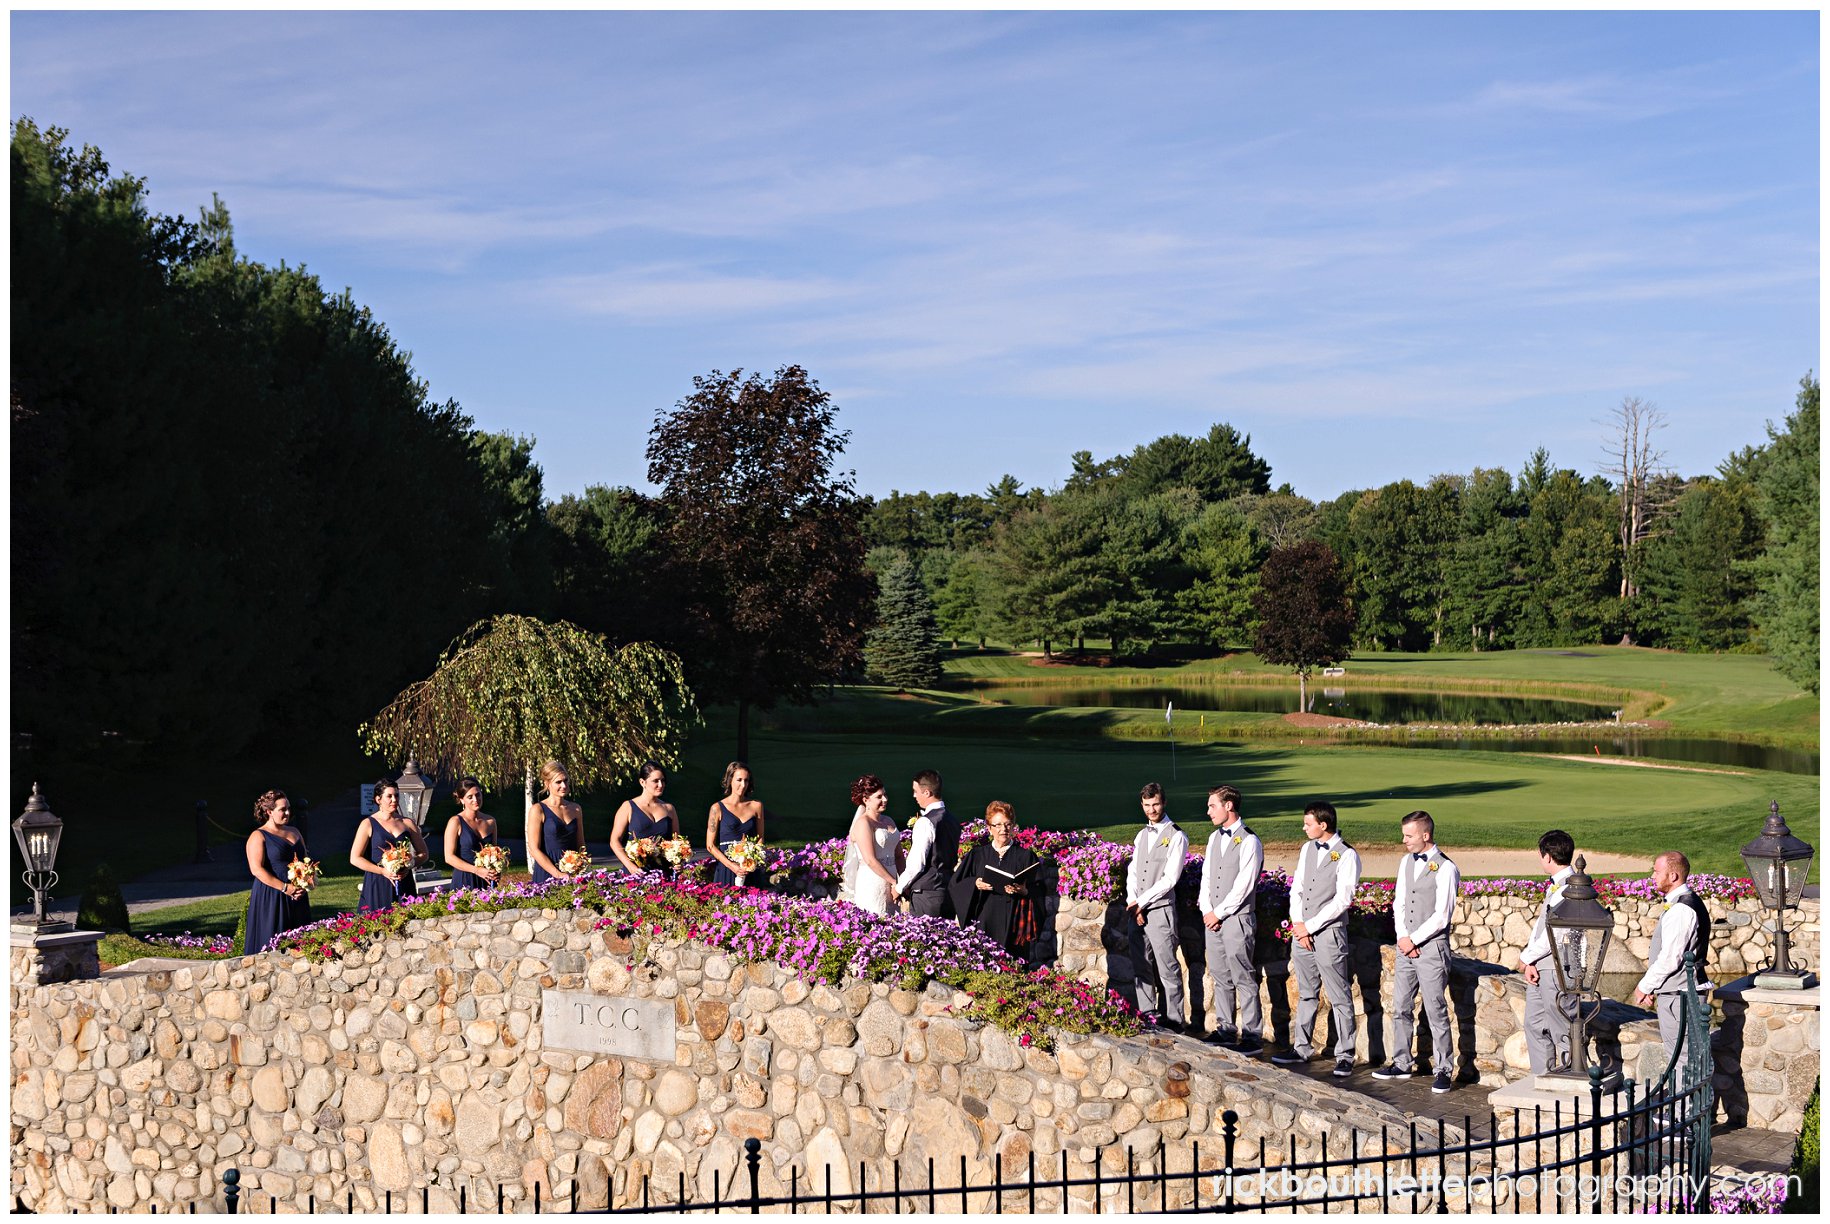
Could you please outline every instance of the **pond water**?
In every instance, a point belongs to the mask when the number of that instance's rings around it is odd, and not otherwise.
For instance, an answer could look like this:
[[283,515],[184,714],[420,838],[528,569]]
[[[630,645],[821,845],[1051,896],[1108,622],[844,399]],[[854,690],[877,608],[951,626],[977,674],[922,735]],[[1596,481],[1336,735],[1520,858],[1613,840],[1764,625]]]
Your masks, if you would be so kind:
[[[1404,745],[1422,749],[1570,754],[1619,756],[1819,776],[1820,760],[1818,752],[1700,738],[1645,736],[1599,728],[1561,736],[1415,738]],[[1414,690],[1346,689],[1320,683],[1312,688],[1314,713],[1387,724],[1467,724],[1488,726],[1609,721],[1614,710],[1600,705],[1553,699],[1436,693]],[[1291,687],[1211,686],[1004,686],[975,688],[974,693],[1006,705],[1100,707],[1163,709],[1167,701],[1186,711],[1239,711],[1281,714],[1295,712],[1297,694]]]
[[[1418,690],[1347,689],[1315,682],[1310,689],[1311,713],[1396,725],[1419,723],[1498,725],[1610,720],[1613,708],[1568,700],[1442,693]],[[989,686],[974,691],[995,701],[1011,705],[1162,708],[1171,700],[1179,710],[1291,713],[1298,707],[1295,687],[1207,686],[1137,686]]]

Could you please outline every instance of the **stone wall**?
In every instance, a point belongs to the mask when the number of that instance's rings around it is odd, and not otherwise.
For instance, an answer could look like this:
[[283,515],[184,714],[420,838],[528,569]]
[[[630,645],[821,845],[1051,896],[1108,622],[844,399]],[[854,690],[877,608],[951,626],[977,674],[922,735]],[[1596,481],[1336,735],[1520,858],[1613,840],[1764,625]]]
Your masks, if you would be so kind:
[[1723,1020],[1711,1037],[1716,1063],[1715,1087],[1728,1122],[1754,1127],[1795,1133],[1802,1128],[1804,1111],[1819,1074],[1821,1041],[1819,987],[1806,991],[1758,990],[1750,977],[1717,990]]
[[[860,1160],[881,1171],[887,1157],[903,1157],[903,1185],[923,1185],[927,1161],[980,1178],[1000,1156],[1006,1167],[1103,1160],[1122,1166],[1121,1136],[1148,1170],[1159,1138],[1185,1163],[1187,1138],[1217,1150],[1223,1110],[1241,1114],[1240,1149],[1318,1155],[1323,1134],[1338,1155],[1349,1127],[1368,1137],[1408,1121],[1370,1099],[1180,1039],[1065,1037],[1055,1054],[1024,1048],[1002,1031],[956,1018],[964,998],[936,985],[919,994],[871,984],[808,987],[771,964],[742,965],[694,943],[632,948],[584,916],[533,910],[415,922],[400,936],[320,966],[278,954],[12,991],[12,1191],[33,1211],[185,1209],[217,1200],[221,1174],[233,1166],[256,1199],[272,1194],[283,1210],[354,1197],[358,1209],[373,1209],[384,1193],[429,1190],[432,1211],[455,1210],[457,1186],[493,1202],[498,1185],[511,1203],[578,1192],[581,1207],[630,1202],[646,1173],[661,1192],[683,1175],[696,1195],[739,1175],[742,1140],[761,1140],[765,1194],[830,1163],[835,1190],[849,1188]],[[670,1060],[655,1063],[547,1047],[541,997],[547,989],[670,1002],[677,1030]],[[1074,1210],[1092,1209],[1091,1190],[1074,1191]],[[1037,1203],[1049,1211],[1066,1207],[1053,1191]]]
[[10,931],[10,982],[34,985],[95,978],[100,972],[98,949],[101,933],[90,931],[70,931],[48,934],[16,927]]

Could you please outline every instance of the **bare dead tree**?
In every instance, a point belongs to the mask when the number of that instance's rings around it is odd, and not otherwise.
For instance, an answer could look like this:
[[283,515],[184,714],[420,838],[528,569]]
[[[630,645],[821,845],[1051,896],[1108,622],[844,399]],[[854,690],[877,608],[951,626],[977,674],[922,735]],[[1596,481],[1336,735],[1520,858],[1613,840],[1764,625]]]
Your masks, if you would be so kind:
[[1619,540],[1621,548],[1621,599],[1626,600],[1637,596],[1642,543],[1649,537],[1658,518],[1668,509],[1674,496],[1669,472],[1663,467],[1665,452],[1656,448],[1652,437],[1668,423],[1656,404],[1628,395],[1612,413],[1608,422],[1609,442],[1603,473],[1615,484],[1619,501]]

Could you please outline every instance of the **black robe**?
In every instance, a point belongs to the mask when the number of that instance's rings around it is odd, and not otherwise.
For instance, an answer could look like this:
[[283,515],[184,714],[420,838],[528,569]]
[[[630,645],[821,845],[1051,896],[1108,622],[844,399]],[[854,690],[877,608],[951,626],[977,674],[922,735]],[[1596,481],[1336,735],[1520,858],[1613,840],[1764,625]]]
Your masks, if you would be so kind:
[[[993,939],[1012,953],[1027,960],[1031,952],[1030,940],[1016,941],[1016,912],[1019,904],[1033,904],[1031,897],[1013,896],[1003,891],[1004,880],[984,872],[985,866],[990,865],[1015,873],[1039,861],[1035,853],[1013,842],[1007,848],[1001,860],[990,843],[986,842],[962,856],[953,878],[952,892],[962,925],[976,923]],[[1036,891],[1038,868],[1020,881],[1031,895]],[[994,885],[990,891],[978,890],[974,882],[982,876]]]

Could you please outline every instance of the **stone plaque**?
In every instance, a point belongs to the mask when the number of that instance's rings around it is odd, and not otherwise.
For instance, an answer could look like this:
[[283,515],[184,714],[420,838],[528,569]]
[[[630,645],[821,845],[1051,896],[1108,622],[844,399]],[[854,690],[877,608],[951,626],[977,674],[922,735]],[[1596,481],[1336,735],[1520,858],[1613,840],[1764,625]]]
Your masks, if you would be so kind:
[[673,1001],[606,996],[589,992],[547,989],[542,992],[543,1048],[608,1054],[628,1058],[672,1064],[675,1060],[677,1031]]

